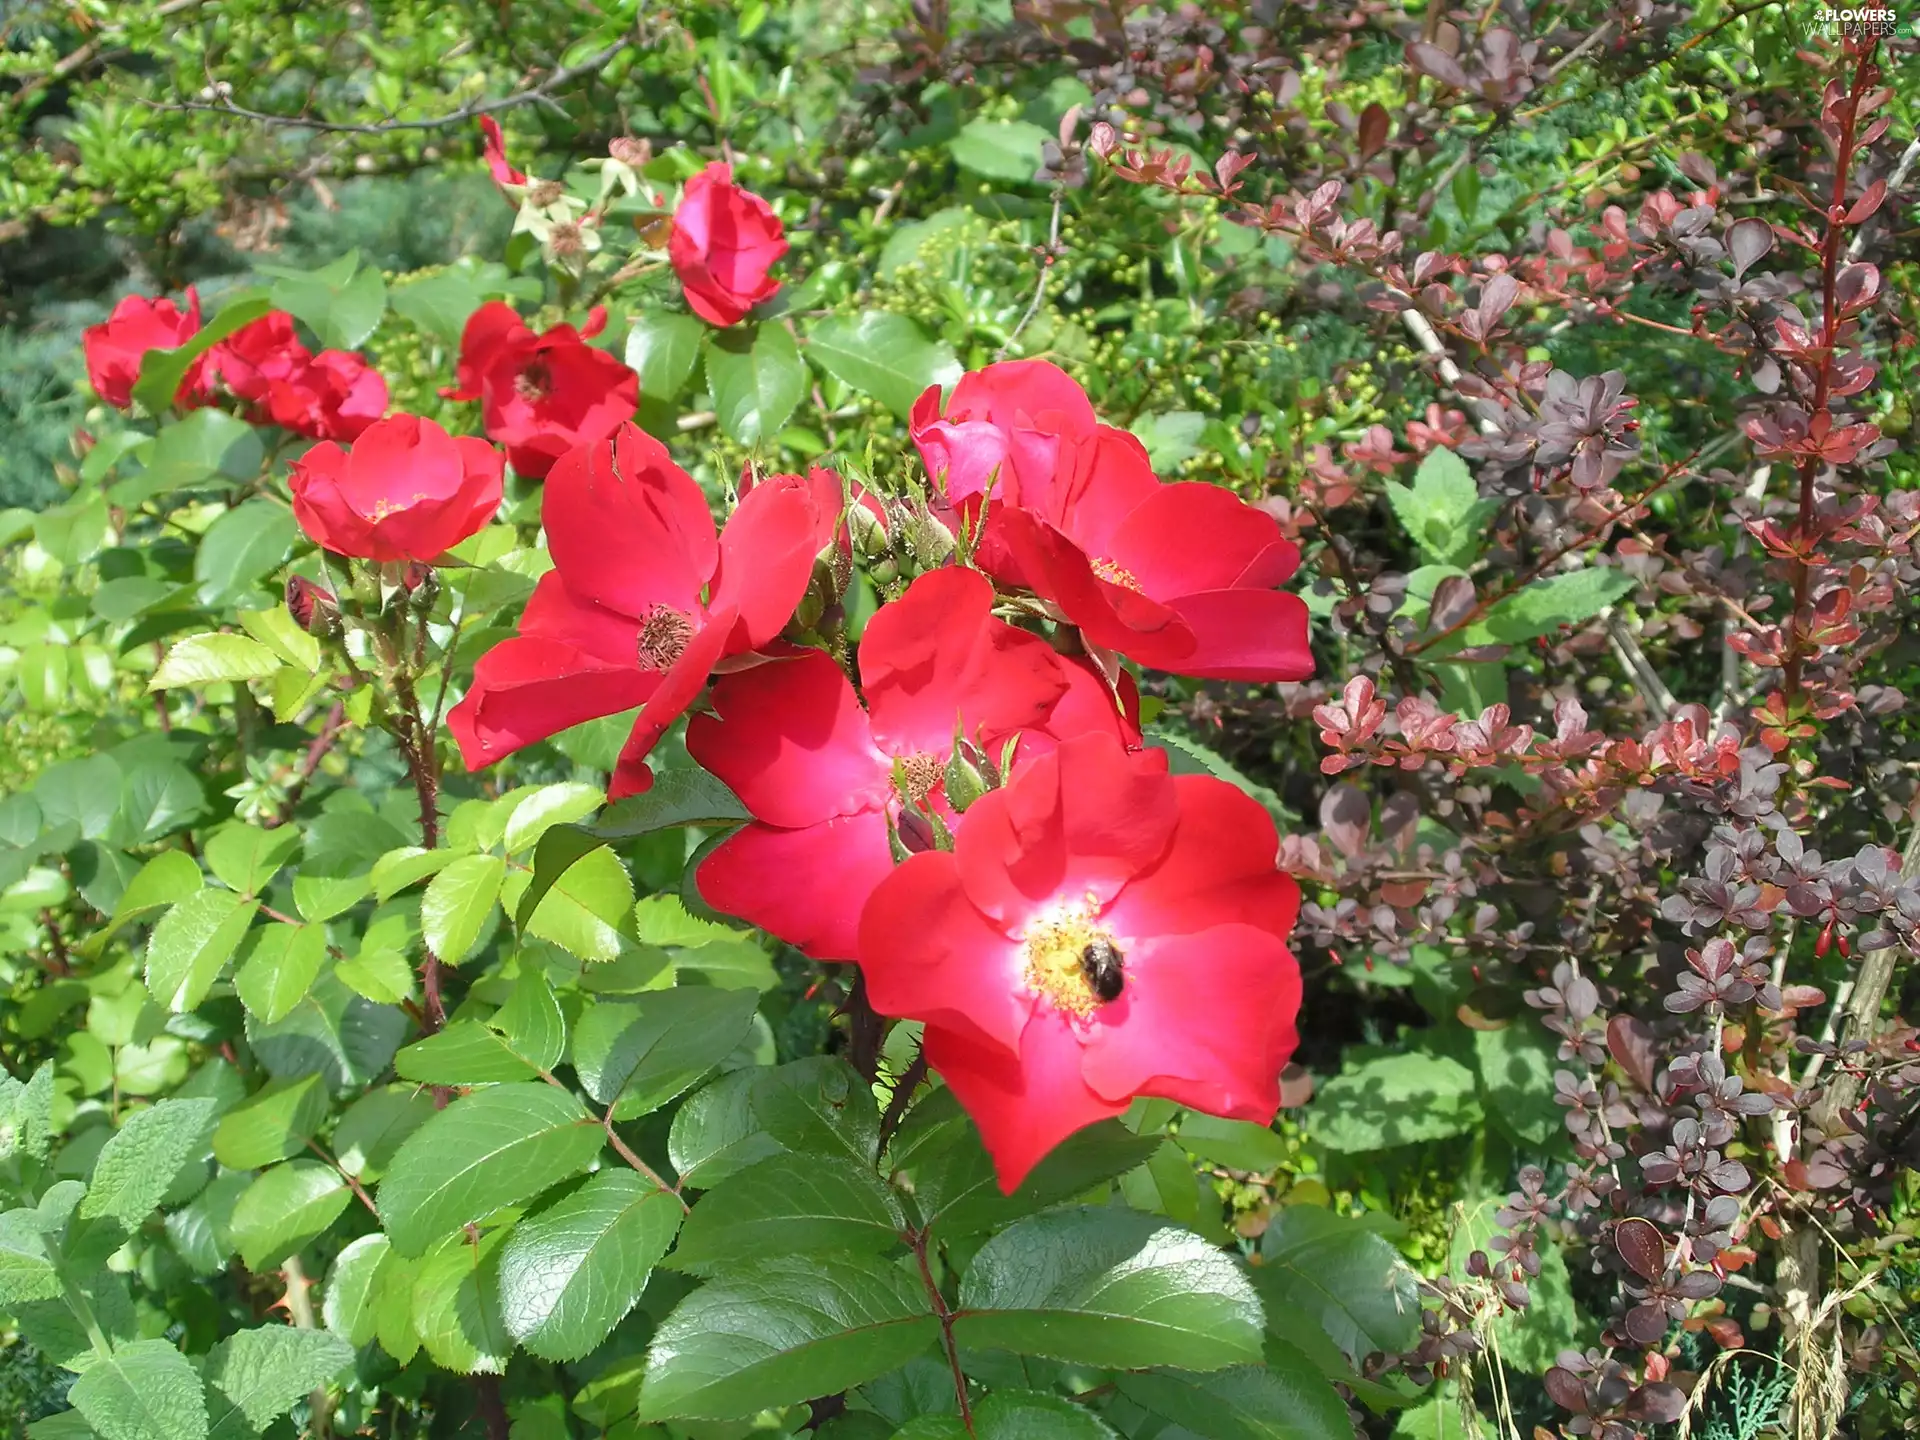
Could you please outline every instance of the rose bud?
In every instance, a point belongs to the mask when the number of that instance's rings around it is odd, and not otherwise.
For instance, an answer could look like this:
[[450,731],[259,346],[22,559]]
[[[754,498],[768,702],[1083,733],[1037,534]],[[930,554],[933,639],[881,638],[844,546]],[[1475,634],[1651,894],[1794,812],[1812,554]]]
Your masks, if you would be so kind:
[[776,295],[780,283],[767,278],[769,270],[789,249],[780,221],[766,201],[733,184],[730,165],[716,162],[688,181],[680,204],[674,212],[667,249],[692,311],[714,326],[724,327],[739,323],[752,307]]

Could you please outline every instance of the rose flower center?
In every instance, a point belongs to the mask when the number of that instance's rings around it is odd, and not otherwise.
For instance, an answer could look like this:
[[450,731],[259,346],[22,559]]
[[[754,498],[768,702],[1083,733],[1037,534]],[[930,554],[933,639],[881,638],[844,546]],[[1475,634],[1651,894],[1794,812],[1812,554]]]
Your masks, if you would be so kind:
[[663,672],[670,668],[681,656],[694,632],[694,626],[688,616],[667,606],[655,606],[643,619],[637,641],[637,659],[643,668]]
[[1095,558],[1090,561],[1090,569],[1096,577],[1109,583],[1140,593],[1144,593],[1142,585],[1130,571],[1110,560],[1102,558]]
[[1031,992],[1047,1000],[1057,1009],[1083,1020],[1091,1018],[1100,1007],[1119,998],[1125,987],[1125,952],[1113,934],[1099,926],[1089,908],[1070,907],[1038,917],[1027,925],[1022,937],[1023,982]]
[[551,389],[551,377],[546,365],[536,362],[515,375],[514,386],[515,392],[521,399],[531,402],[537,402],[547,397]]
[[907,804],[917,808],[925,808],[932,791],[941,783],[944,773],[944,763],[938,756],[924,752],[917,752],[900,760],[895,786]]

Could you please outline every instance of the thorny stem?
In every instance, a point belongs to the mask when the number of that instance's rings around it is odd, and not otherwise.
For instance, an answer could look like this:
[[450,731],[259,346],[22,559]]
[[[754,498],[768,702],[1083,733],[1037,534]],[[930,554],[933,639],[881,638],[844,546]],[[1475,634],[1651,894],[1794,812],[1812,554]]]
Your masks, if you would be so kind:
[[311,744],[297,771],[293,784],[289,788],[278,815],[269,821],[268,829],[290,822],[306,787],[327,753],[331,750],[345,722],[344,702],[335,702],[328,711],[320,733]]
[[914,1094],[927,1074],[927,1063],[923,1047],[916,1054],[897,1079],[882,1117],[878,1134],[878,1150],[884,1152],[889,1142],[904,1119]]
[[[1878,43],[1875,38],[1863,52],[1841,106],[1834,175],[1821,254],[1822,329],[1810,420],[1829,414],[1830,394],[1837,348],[1838,309],[1837,276],[1842,250],[1850,173],[1856,150],[1856,126],[1861,99],[1878,74],[1873,59]],[[1798,696],[1802,685],[1805,650],[1802,615],[1809,598],[1814,567],[1803,555],[1814,529],[1815,481],[1822,465],[1818,453],[1804,458],[1800,464],[1796,548],[1801,554],[1792,561],[1793,600],[1783,678],[1783,692],[1789,704]]]
[[953,1332],[954,1315],[932,1274],[928,1251],[928,1234],[924,1231],[913,1231],[908,1237],[917,1262],[924,1287],[941,1326],[943,1348],[948,1360],[962,1423],[969,1436],[974,1434],[972,1415],[965,1377],[960,1367]]

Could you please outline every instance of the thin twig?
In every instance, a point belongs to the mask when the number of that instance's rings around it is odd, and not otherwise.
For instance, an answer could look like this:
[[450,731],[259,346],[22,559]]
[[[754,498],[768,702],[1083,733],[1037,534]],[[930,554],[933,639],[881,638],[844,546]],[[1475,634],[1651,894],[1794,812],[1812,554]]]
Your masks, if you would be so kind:
[[662,1176],[639,1157],[615,1131],[613,1121],[613,1108],[611,1105],[602,1119],[602,1127],[616,1153],[635,1171],[658,1186],[662,1191],[673,1196],[681,1205],[684,1213],[690,1212],[691,1207],[676,1187],[669,1185]]
[[996,354],[995,361],[1004,359],[1017,339],[1036,314],[1044,298],[1047,280],[1059,251],[1059,232],[1064,193],[1064,181],[1055,185],[1053,193],[1049,237],[1044,253],[1034,293],[1025,312]]

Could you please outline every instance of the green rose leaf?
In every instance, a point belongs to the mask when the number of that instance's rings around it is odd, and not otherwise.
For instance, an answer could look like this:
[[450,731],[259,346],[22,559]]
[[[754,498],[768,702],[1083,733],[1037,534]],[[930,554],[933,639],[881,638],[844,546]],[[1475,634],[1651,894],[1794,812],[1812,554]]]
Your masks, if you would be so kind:
[[237,1200],[231,1222],[231,1234],[246,1267],[257,1272],[276,1265],[326,1232],[354,1200],[348,1186],[331,1167],[317,1160],[294,1160],[264,1171]]
[[376,1196],[381,1219],[400,1256],[417,1257],[434,1241],[502,1207],[522,1201],[586,1167],[599,1152],[605,1137],[577,1099],[566,1091],[537,1082],[503,1084],[468,1095],[439,1112],[401,1145]]
[[856,1387],[905,1364],[938,1340],[939,1324],[918,1281],[897,1266],[875,1257],[844,1254],[831,1257],[785,1257],[763,1260],[749,1271],[709,1283],[682,1302],[657,1328],[647,1356],[637,1413],[642,1421],[684,1418],[732,1419]]
[[890,1191],[870,1167],[844,1158],[811,1154],[787,1154],[766,1159],[725,1180],[701,1199],[685,1225],[670,1263],[676,1268],[707,1275],[760,1257],[847,1250],[881,1252],[896,1246],[904,1220]]
[[1003,1349],[1075,1363],[1122,1369],[1171,1364],[1183,1369],[1212,1370],[1259,1360],[1264,1316],[1251,1285],[1235,1260],[1200,1238],[1146,1214],[1111,1208],[1080,1207],[1031,1217],[994,1236],[976,1255],[961,1283],[955,1342],[972,1348]]
[[549,1208],[522,1220],[511,1232],[500,1254],[499,1279],[502,1316],[508,1333],[533,1354],[552,1361],[577,1361],[592,1352],[637,1302],[655,1266],[673,1240],[683,1213],[680,1199],[630,1170],[605,1170]]
[[770,440],[779,432],[807,392],[807,370],[793,337],[784,324],[777,320],[708,333],[705,345],[706,369],[722,433],[749,447]]
[[855,316],[831,316],[814,325],[807,334],[807,355],[816,365],[857,391],[874,397],[901,419],[907,417],[918,397],[931,386],[950,386],[958,380],[963,369],[946,342],[928,338],[916,322],[905,316],[882,311],[867,311]]

